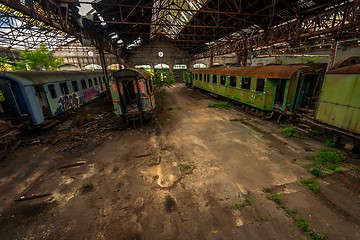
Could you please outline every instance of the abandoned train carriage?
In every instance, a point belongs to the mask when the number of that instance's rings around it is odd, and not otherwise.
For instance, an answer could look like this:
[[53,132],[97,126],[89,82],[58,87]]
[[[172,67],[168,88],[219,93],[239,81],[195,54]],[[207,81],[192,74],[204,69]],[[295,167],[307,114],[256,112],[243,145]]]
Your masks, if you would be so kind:
[[279,66],[275,65],[273,66],[251,67],[208,68],[200,69],[195,69],[189,74],[185,76],[187,85],[202,89],[214,94],[219,95],[234,100],[243,104],[249,108],[253,108],[258,114],[270,113],[277,111],[283,113],[290,113],[305,107],[307,103],[307,99],[315,88],[318,80],[318,76],[309,66]]
[[314,115],[308,115],[305,117],[309,120],[313,120],[328,128],[355,138],[360,140],[360,64],[349,66],[328,71],[325,75],[318,102],[315,110]]
[[0,118],[3,120],[10,120],[14,122],[29,120],[31,125],[36,126],[42,124],[46,119],[60,115],[71,109],[76,108],[85,102],[89,101],[105,90],[105,79],[101,71],[65,71],[43,72],[27,71],[29,72],[5,72],[0,74]]
[[126,121],[139,119],[142,121],[143,118],[148,119],[153,116],[153,111],[155,108],[155,99],[153,91],[152,80],[152,76],[146,70],[142,69],[122,69],[112,74],[111,80],[109,84],[114,107],[114,111],[115,115],[123,117]]

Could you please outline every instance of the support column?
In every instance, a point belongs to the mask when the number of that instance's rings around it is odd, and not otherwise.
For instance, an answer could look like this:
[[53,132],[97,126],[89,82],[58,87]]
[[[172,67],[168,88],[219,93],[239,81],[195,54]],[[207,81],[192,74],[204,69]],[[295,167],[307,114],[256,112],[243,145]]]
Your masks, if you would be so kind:
[[210,62],[209,67],[213,67],[214,57],[214,49],[212,48],[210,48]]
[[101,64],[103,71],[103,72],[106,82],[109,82],[108,74],[107,69],[106,63],[105,56],[103,48],[100,47],[99,52],[100,56]]
[[332,46],[329,60],[326,71],[330,70],[334,65],[335,61],[338,48],[338,41],[334,41],[336,42],[332,43]]

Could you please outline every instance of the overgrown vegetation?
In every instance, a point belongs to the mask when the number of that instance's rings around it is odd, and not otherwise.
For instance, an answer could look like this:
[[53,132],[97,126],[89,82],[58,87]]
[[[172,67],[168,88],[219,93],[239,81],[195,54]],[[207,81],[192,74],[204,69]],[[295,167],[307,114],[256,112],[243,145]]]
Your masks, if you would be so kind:
[[215,102],[217,103],[209,104],[208,107],[209,107],[221,109],[228,109],[232,108],[232,105],[227,102]]
[[56,70],[59,66],[63,64],[63,59],[59,58],[54,58],[52,52],[46,47],[45,43],[40,43],[37,49],[31,51],[27,50],[20,51],[20,55],[23,60],[15,62],[11,62],[8,57],[0,57],[0,71],[25,71],[30,70],[43,71]]
[[318,193],[320,190],[320,186],[316,183],[315,183],[312,181],[306,178],[305,178],[301,180],[300,183],[306,186],[315,193]]
[[94,187],[92,183],[91,182],[87,182],[83,184],[83,188],[86,189],[92,189]]
[[175,75],[168,70],[156,70],[154,76],[155,84],[160,87],[169,87],[173,84],[175,83]]
[[235,204],[234,209],[239,210],[245,207],[246,206],[252,206],[253,204],[251,200],[247,198],[245,198],[244,202]]
[[286,127],[282,129],[281,132],[285,137],[293,137],[300,138],[300,134],[293,128],[295,127]]
[[274,192],[269,188],[264,187],[263,190],[264,192],[268,193],[268,198],[272,200],[276,203],[283,209],[284,209],[287,214],[291,217],[296,224],[299,229],[301,229],[308,238],[312,240],[320,240],[325,239],[327,238],[325,234],[316,232],[311,226],[306,219],[299,214],[297,209],[292,208],[292,209],[288,208],[283,204],[282,199],[282,195],[278,193]]
[[334,147],[335,145],[335,144],[332,140],[328,139],[326,139],[324,144],[329,147]]
[[316,176],[320,176],[324,174],[328,174],[330,175],[334,173],[339,172],[341,171],[340,167],[339,167],[344,158],[344,155],[338,151],[331,149],[323,148],[318,151],[315,155],[311,155],[307,157],[315,160],[315,162],[314,163],[308,164],[303,166],[304,168],[309,169],[312,174]]
[[180,171],[188,171],[193,169],[195,167],[193,165],[185,164],[179,164]]

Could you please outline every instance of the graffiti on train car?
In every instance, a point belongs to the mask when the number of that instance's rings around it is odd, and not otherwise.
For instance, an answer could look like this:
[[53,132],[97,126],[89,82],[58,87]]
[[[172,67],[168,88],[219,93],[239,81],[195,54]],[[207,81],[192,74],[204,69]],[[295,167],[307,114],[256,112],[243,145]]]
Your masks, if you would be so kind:
[[75,92],[69,95],[61,96],[58,102],[61,106],[64,111],[65,111],[72,108],[76,108],[80,106],[80,100],[77,94]]
[[90,100],[96,96],[98,95],[96,94],[98,94],[96,89],[95,88],[91,88],[87,90],[84,90],[84,101],[86,102]]

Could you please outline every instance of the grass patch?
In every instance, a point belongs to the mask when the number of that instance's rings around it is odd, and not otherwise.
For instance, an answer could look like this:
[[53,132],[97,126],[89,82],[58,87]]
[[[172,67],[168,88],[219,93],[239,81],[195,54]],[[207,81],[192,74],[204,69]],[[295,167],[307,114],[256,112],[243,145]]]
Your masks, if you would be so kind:
[[262,191],[263,189],[263,192],[268,193],[270,193],[272,191],[271,188],[267,187],[263,187]]
[[251,200],[247,198],[244,199],[246,200],[242,203],[239,203],[235,204],[234,209],[239,210],[246,206],[252,206],[253,204]]
[[187,171],[193,169],[194,166],[187,164],[179,164],[180,171]]
[[234,121],[245,122],[245,119],[239,118],[232,118],[228,120],[230,121]]
[[328,139],[324,141],[326,142],[324,144],[329,147],[334,147],[336,145],[332,140]]
[[209,107],[221,109],[228,109],[232,108],[232,105],[227,102],[215,102],[217,103],[209,104],[208,107]]
[[312,135],[317,136],[323,136],[325,134],[324,130],[320,129],[316,129],[312,131]]
[[318,193],[320,190],[320,186],[316,183],[315,183],[312,181],[306,178],[305,178],[301,180],[300,183],[306,186],[315,193]]
[[92,189],[94,187],[93,183],[89,182],[87,182],[83,184],[83,188],[86,189]]
[[344,160],[344,155],[338,151],[331,149],[323,148],[319,150],[319,152],[314,155],[308,157],[316,161],[313,163],[304,165],[303,167],[307,169],[310,169],[311,174],[315,175],[316,176],[320,176],[324,174],[324,173],[330,175],[341,170],[339,167],[340,163]]
[[[294,208],[290,209],[285,206],[282,201],[282,195],[278,193],[274,192],[269,188],[263,188],[264,192],[268,193],[268,198],[272,200],[280,206],[293,220],[296,224],[298,228],[302,230],[307,237],[312,240],[318,240],[327,239],[326,235],[321,233],[316,232],[311,226],[307,220],[299,214],[297,209]],[[304,179],[300,181],[303,183],[306,184],[313,183],[308,179]]]
[[282,129],[281,132],[285,137],[293,137],[300,138],[300,134],[293,128],[295,127],[286,127]]

